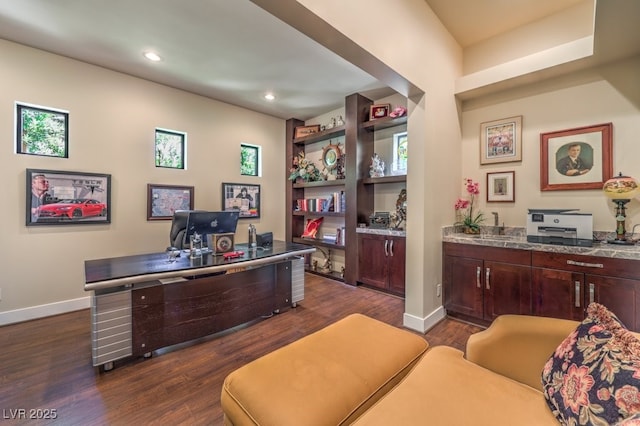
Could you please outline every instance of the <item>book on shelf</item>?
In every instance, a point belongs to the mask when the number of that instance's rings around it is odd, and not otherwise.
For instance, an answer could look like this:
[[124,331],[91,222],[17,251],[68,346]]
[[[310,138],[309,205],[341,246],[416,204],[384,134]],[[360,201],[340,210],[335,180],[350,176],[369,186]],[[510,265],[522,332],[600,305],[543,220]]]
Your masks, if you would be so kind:
[[344,212],[344,192],[340,193],[336,193],[324,198],[308,198],[296,199],[294,208],[296,211],[315,212]]

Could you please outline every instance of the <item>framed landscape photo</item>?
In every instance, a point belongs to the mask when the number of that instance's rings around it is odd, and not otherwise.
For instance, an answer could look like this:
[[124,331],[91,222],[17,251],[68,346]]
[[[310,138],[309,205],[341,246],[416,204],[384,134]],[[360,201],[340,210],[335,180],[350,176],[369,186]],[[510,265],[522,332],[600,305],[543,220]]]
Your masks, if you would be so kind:
[[226,211],[235,210],[239,211],[239,218],[260,218],[260,197],[261,199],[260,185],[237,183],[222,183],[222,208]]
[[541,191],[601,189],[606,181],[612,177],[613,170],[612,159],[612,123],[601,124],[545,133],[540,136],[541,148],[540,155],[541,173]]
[[505,172],[495,172],[487,173],[487,202],[515,202],[515,171],[507,171]]
[[370,108],[370,115],[369,120],[373,120],[388,117],[390,112],[390,104],[377,104],[375,105],[371,105]]
[[111,175],[107,174],[31,169],[26,169],[26,226],[50,225],[108,224],[111,220]]
[[480,164],[489,164],[522,161],[522,116],[516,116],[488,122],[481,123],[480,134]]
[[299,126],[295,128],[294,134],[294,138],[299,138],[311,135],[320,132],[321,128],[319,124],[317,125]]
[[175,210],[193,210],[194,206],[194,186],[188,186],[164,185],[154,184],[147,184],[147,220],[172,220]]

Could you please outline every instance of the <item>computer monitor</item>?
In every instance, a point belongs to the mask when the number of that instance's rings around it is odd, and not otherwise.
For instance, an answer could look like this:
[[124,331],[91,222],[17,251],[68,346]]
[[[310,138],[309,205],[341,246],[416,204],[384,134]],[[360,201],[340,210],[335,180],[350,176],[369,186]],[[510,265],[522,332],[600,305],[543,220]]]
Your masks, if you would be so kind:
[[239,216],[239,211],[190,211],[188,217],[184,240],[185,247],[189,245],[190,236],[196,233],[202,235],[203,245],[207,240],[206,235],[209,234],[235,233]]

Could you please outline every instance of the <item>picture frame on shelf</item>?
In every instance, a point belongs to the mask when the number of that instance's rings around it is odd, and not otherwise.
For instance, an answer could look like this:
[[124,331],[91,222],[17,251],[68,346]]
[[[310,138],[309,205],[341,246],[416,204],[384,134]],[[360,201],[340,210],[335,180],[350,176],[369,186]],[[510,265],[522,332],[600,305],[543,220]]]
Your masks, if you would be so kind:
[[375,104],[370,106],[369,121],[388,117],[390,112],[390,104]]
[[481,123],[480,130],[480,164],[490,164],[522,161],[522,116],[515,116],[507,118]]
[[540,137],[541,149],[540,153],[541,175],[540,181],[541,191],[602,189],[604,183],[612,177],[613,170],[612,157],[612,122],[603,124],[593,125],[551,132],[541,133]]
[[486,174],[487,184],[487,202],[515,202],[515,171],[506,171],[504,172],[490,172]]
[[295,127],[294,134],[294,138],[299,138],[311,135],[320,132],[321,128],[322,127],[318,124],[319,125],[308,125]]
[[235,210],[239,211],[239,219],[248,218],[260,218],[261,206],[261,190],[260,185],[255,184],[235,183],[226,183],[222,182],[222,209],[226,211]]
[[33,169],[26,169],[26,226],[107,224],[111,222],[111,174]]
[[194,206],[194,186],[188,186],[166,185],[156,184],[147,184],[147,220],[172,220],[176,210],[193,210]]

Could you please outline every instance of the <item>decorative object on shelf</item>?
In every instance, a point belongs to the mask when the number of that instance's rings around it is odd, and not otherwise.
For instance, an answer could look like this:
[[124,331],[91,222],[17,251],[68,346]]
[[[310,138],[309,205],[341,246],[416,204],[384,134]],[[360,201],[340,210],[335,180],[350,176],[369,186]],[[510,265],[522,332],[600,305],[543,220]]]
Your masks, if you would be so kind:
[[295,128],[294,134],[294,138],[298,138],[308,136],[321,131],[321,126],[319,125],[310,125],[306,126],[299,126]]
[[260,218],[261,194],[260,185],[240,183],[228,183],[222,182],[222,202],[223,210],[228,211],[239,211],[239,219],[250,218]]
[[603,124],[546,133],[541,134],[541,191],[566,190],[601,189],[606,181],[613,177],[612,151],[612,123]]
[[407,110],[405,107],[401,106],[396,106],[389,114],[390,117],[395,118],[400,117],[406,115],[407,111]]
[[480,139],[481,147],[481,155],[480,164],[486,164],[510,162],[522,161],[522,142],[521,138],[522,132],[522,115],[488,122],[481,123]]
[[635,241],[627,240],[626,235],[625,223],[626,219],[625,206],[628,202],[640,193],[640,188],[637,180],[631,177],[624,176],[620,172],[619,175],[606,181],[603,187],[603,191],[607,197],[611,198],[616,206],[615,210],[616,220],[616,235],[615,239],[606,241],[611,244],[630,245],[635,244]]
[[487,202],[515,202],[515,171],[508,171],[504,172],[487,173]]
[[484,220],[484,214],[479,210],[474,216],[473,208],[473,204],[475,200],[475,196],[479,194],[479,183],[469,178],[465,178],[464,181],[466,191],[469,195],[469,199],[459,198],[458,199],[455,204],[456,215],[458,220],[454,224],[454,226],[462,226],[465,233],[472,234],[479,234],[481,225]]
[[373,120],[387,117],[389,116],[390,108],[390,104],[378,104],[374,105],[370,105],[370,115],[369,120]]
[[105,174],[78,172],[31,169],[26,169],[26,226],[107,224],[111,222],[111,174]]
[[340,274],[341,278],[344,278],[345,276],[345,268],[343,265],[340,270]]
[[384,162],[377,153],[373,153],[375,154],[372,156],[369,173],[370,177],[384,177],[385,162]]
[[376,212],[370,216],[370,222],[369,224],[370,228],[379,229],[385,229],[389,228],[390,224],[390,212]]
[[399,230],[402,224],[406,219],[407,197],[407,193],[406,189],[401,189],[400,193],[396,202],[396,208],[395,212],[391,214],[391,219],[393,223],[393,228]]
[[319,170],[314,163],[308,160],[305,156],[304,151],[300,151],[297,156],[293,160],[293,166],[290,170],[290,175],[288,179],[294,181],[298,178],[305,182],[319,181],[323,180],[322,176]]
[[335,128],[337,125],[337,121],[335,117],[332,117],[327,125],[324,126],[325,130],[329,130]]
[[304,238],[310,238],[315,239],[318,231],[323,221],[324,217],[320,217],[313,219],[308,219],[305,228],[301,237]]
[[340,157],[338,158],[337,165],[335,171],[336,180],[341,180],[346,178],[345,166],[346,160],[346,154],[342,153]]
[[345,124],[345,122],[342,115],[339,115],[336,121],[336,125],[339,126],[344,126]]
[[147,184],[147,220],[172,220],[175,210],[192,210],[194,205],[194,186],[188,186],[162,185],[152,184]]
[[319,247],[315,248],[322,253],[324,258],[324,262],[321,266],[317,266],[317,261],[315,261],[316,263],[316,270],[318,270],[323,273],[331,273],[332,271],[331,250],[326,248],[326,252],[323,248]]
[[340,144],[335,145],[334,146],[330,140],[330,144],[323,148],[322,157],[323,167],[329,171],[336,169],[338,165],[338,161],[342,154]]
[[401,132],[393,134],[393,158],[392,169],[391,171],[393,175],[407,175],[408,147],[408,138],[406,130],[405,132]]

